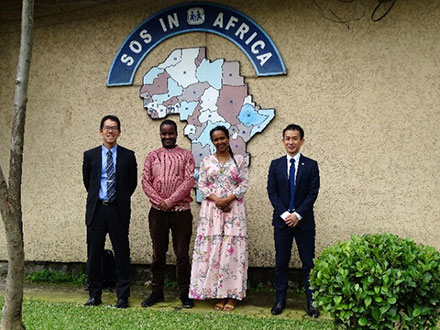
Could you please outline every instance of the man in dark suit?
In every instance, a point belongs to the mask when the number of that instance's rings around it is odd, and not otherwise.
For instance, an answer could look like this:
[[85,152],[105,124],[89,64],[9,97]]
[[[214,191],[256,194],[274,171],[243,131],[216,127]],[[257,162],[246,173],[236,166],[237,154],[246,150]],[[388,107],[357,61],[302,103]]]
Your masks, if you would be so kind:
[[304,142],[304,130],[299,126],[291,123],[283,131],[282,141],[286,150],[287,155],[272,161],[269,170],[267,187],[269,198],[274,209],[273,216],[274,235],[276,254],[275,276],[274,281],[276,292],[276,301],[271,310],[273,315],[280,314],[285,307],[286,296],[288,287],[288,269],[293,241],[295,239],[302,265],[307,302],[307,313],[314,318],[319,316],[318,310],[313,307],[312,293],[309,283],[309,275],[312,268],[315,249],[315,227],[313,207],[314,203],[317,198],[320,185],[318,165],[316,161],[301,155],[300,150]]
[[84,153],[83,164],[83,180],[87,193],[86,219],[87,231],[87,270],[89,298],[85,306],[96,306],[101,304],[101,295],[103,282],[101,265],[105,243],[106,234],[109,233],[115,256],[116,289],[117,299],[116,308],[127,308],[130,291],[130,252],[129,245],[130,201],[132,195],[137,185],[137,165],[134,152],[117,145],[117,140],[120,135],[120,121],[116,116],[108,115],[101,119],[99,132],[103,139],[103,144]]

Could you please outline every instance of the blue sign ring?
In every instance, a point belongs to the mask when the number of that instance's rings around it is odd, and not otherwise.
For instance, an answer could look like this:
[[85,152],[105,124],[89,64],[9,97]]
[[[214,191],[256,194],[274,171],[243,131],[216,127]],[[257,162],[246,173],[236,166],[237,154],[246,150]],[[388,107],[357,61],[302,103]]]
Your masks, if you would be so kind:
[[160,11],[143,22],[127,37],[115,56],[107,78],[107,86],[121,86],[132,85],[135,74],[139,66],[150,51],[163,41],[173,36],[189,32],[207,32],[219,35],[229,40],[239,47],[247,56],[253,65],[258,76],[266,76],[286,74],[286,70],[277,47],[265,31],[249,17],[232,8],[213,3],[189,3],[171,7]]

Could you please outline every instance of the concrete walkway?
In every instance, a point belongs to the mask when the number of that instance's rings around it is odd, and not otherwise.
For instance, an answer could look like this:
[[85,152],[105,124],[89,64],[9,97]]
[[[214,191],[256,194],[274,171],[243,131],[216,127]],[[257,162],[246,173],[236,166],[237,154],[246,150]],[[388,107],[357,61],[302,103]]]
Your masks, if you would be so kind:
[[[305,310],[306,302],[304,294],[289,294],[287,302],[287,307],[280,316],[271,316],[270,309],[274,301],[274,293],[267,290],[266,292],[254,293],[251,290],[246,299],[239,303],[236,309],[230,313],[244,314],[250,316],[268,316],[280,318],[291,318],[300,320],[305,319],[310,319]],[[26,299],[36,299],[51,302],[66,302],[80,304],[84,304],[87,300],[88,294],[84,287],[56,284],[25,284],[24,295]],[[172,289],[165,289],[165,301],[149,308],[160,310],[169,310],[180,309],[181,305],[178,292]],[[132,286],[131,291],[131,296],[129,300],[129,308],[140,308],[141,303],[150,293],[150,289],[142,286]],[[214,301],[195,301],[195,307],[186,311],[202,313],[214,311]],[[103,304],[97,308],[114,305],[116,301],[115,293],[112,293],[105,290],[102,296]],[[5,284],[0,282],[0,296],[3,296],[4,288]],[[324,317],[320,316],[321,320]]]

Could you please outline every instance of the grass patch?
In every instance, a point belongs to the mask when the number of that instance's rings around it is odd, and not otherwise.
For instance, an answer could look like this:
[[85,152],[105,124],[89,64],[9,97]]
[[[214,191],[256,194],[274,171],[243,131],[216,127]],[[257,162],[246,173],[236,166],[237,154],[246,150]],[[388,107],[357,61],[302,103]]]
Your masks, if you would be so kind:
[[[81,305],[69,303],[49,303],[37,300],[25,299],[23,305],[23,319],[27,329],[44,330],[50,329],[52,330],[117,329],[203,329],[218,330],[235,329],[294,329],[298,330],[321,329],[331,329],[332,324],[328,321],[306,320],[302,321],[275,317],[251,317],[243,315],[211,312],[205,313],[196,313],[178,309],[174,310],[166,310],[131,308],[123,310],[103,306],[97,307],[85,307]],[[3,298],[0,302],[0,310],[3,306]]]
[[75,285],[85,285],[87,282],[87,276],[83,273],[74,275],[61,272],[52,271],[47,269],[40,271],[35,271],[29,274],[26,278],[27,281],[31,283],[67,283]]

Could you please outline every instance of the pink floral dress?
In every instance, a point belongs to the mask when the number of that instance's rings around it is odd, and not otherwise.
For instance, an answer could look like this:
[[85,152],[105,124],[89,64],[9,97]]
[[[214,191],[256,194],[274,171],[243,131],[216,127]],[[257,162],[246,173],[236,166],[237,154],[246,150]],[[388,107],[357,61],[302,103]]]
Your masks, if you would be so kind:
[[[248,258],[247,231],[247,224],[245,206],[243,196],[248,186],[248,171],[246,162],[241,155],[235,155],[236,165],[233,159],[229,159],[223,166],[213,154],[205,157],[201,163],[199,173],[198,188],[203,198],[200,211],[200,217],[198,223],[193,255],[189,297],[198,300],[221,298],[231,298],[241,300],[246,297]],[[216,207],[215,203],[207,198],[212,193],[224,198],[232,193],[238,198],[231,203],[231,211],[226,213]]]

